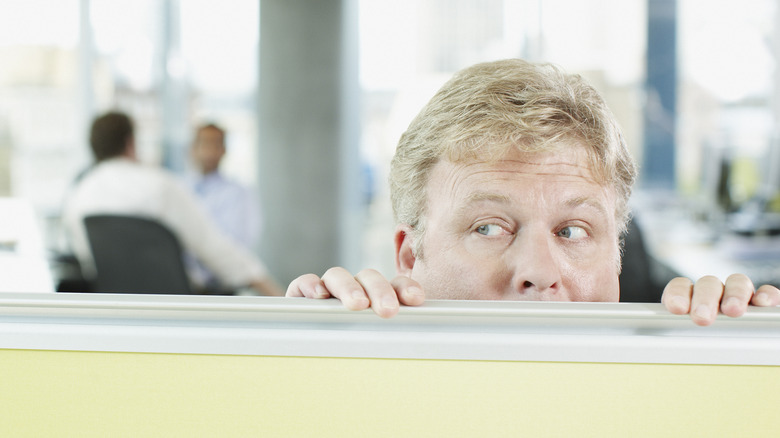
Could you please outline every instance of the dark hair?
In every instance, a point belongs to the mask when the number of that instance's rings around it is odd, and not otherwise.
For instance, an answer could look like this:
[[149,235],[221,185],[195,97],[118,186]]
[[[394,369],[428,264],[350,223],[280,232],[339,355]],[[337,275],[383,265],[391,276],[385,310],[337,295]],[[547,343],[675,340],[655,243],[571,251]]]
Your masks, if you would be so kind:
[[133,124],[130,117],[123,113],[117,112],[110,112],[96,118],[93,122],[90,133],[90,145],[96,162],[98,162],[122,155],[127,145],[127,140],[133,137],[134,133]]
[[210,122],[199,125],[196,131],[196,140],[202,131],[210,129],[215,130],[220,133],[224,142],[226,139],[226,131],[220,126],[213,122]]

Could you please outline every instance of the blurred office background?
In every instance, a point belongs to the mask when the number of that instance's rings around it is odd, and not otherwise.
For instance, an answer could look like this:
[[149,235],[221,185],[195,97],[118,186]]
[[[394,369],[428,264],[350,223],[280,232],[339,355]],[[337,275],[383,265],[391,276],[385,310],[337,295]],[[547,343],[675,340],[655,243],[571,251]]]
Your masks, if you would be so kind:
[[780,243],[776,242],[780,156],[777,140],[780,117],[780,4],[775,0],[314,0],[0,0],[0,196],[24,198],[34,205],[47,249],[62,250],[58,214],[73,179],[90,163],[86,132],[93,115],[113,108],[127,111],[136,121],[140,158],[180,173],[188,168],[188,150],[194,124],[213,120],[228,128],[228,153],[224,171],[254,188],[261,200],[266,223],[258,252],[282,284],[305,272],[320,273],[329,266],[374,267],[387,275],[393,275],[392,217],[386,183],[388,166],[398,137],[425,102],[453,72],[476,62],[512,57],[556,63],[587,78],[603,94],[625,130],[627,140],[642,169],[634,204],[653,254],[672,270],[688,275],[734,269],[748,270],[761,280],[776,281]]

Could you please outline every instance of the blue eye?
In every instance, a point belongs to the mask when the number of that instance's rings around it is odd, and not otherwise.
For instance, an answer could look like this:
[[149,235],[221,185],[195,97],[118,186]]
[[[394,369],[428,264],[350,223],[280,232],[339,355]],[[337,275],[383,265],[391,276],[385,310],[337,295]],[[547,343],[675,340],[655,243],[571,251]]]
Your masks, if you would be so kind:
[[589,236],[586,230],[580,227],[574,226],[570,226],[562,229],[556,234],[559,236],[567,239],[578,240],[583,239]]
[[477,233],[487,236],[494,236],[499,235],[503,233],[503,229],[499,225],[493,224],[485,224],[477,227],[476,230]]

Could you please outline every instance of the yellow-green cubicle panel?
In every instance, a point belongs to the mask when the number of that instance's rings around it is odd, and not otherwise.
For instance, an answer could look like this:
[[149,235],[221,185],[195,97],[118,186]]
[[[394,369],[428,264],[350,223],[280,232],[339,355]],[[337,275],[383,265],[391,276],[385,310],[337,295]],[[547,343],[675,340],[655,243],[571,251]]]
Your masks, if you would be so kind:
[[719,318],[712,327],[698,328],[685,318],[666,314],[657,304],[431,302],[420,308],[404,308],[396,318],[383,321],[369,312],[349,313],[333,302],[282,298],[51,294],[3,294],[0,298],[0,436],[242,436],[777,436],[780,429],[780,312],[776,309],[753,309],[741,319]]

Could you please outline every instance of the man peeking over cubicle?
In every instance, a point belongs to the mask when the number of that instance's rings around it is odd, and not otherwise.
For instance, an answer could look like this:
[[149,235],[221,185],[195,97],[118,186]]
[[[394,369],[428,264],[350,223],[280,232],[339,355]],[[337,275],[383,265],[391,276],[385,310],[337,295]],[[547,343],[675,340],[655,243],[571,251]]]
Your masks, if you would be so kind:
[[132,121],[125,113],[109,112],[96,118],[91,126],[90,143],[95,162],[93,166],[83,177],[68,198],[63,213],[63,223],[73,250],[80,262],[86,278],[94,278],[95,270],[84,222],[85,217],[96,214],[109,214],[138,216],[158,221],[168,227],[176,236],[185,250],[190,252],[212,270],[228,285],[237,288],[249,286],[265,295],[282,295],[283,291],[273,279],[261,261],[252,254],[235,244],[217,228],[192,194],[170,174],[162,169],[140,163],[136,155],[134,129]]
[[[518,59],[477,64],[454,75],[421,111],[401,138],[391,165],[390,192],[397,225],[394,238],[397,276],[389,280],[370,268],[353,275],[342,268],[331,268],[321,278],[313,274],[302,275],[289,284],[287,296],[317,298],[337,297],[349,309],[358,310],[370,307],[382,318],[396,315],[400,304],[419,305],[426,299],[589,301],[617,302],[620,296],[618,277],[621,267],[620,239],[629,217],[628,201],[637,171],[616,120],[599,94],[578,75],[570,75],[551,65],[529,63]],[[672,313],[687,314],[699,325],[712,323],[719,310],[730,316],[740,316],[749,304],[764,306],[780,305],[780,290],[768,285],[755,290],[748,277],[735,273],[724,284],[714,277],[705,277],[695,282],[680,277],[669,282],[661,300]]]

